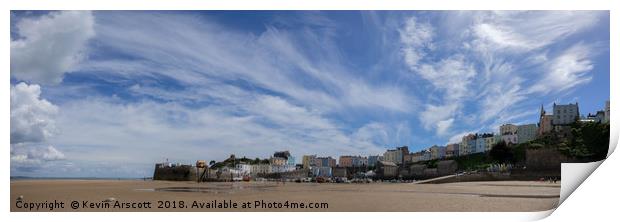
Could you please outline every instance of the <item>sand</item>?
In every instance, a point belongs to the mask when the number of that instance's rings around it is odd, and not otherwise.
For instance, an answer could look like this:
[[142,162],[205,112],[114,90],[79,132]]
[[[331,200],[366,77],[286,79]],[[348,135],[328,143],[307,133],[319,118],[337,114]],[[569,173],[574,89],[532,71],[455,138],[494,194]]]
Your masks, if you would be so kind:
[[[56,200],[55,211],[341,211],[431,211],[435,212],[450,211],[542,211],[556,208],[559,199],[560,185],[542,182],[510,181],[449,183],[445,184],[380,183],[360,184],[337,184],[256,182],[210,183],[127,180],[11,180],[11,211],[50,211],[49,208],[39,209],[18,208],[18,206],[48,206]],[[223,202],[237,204],[235,209],[229,205],[225,208],[219,208]],[[71,201],[79,203],[77,209],[71,209]],[[18,196],[23,196],[23,201],[17,204]],[[64,203],[61,209],[58,203]],[[315,208],[307,208],[309,204]],[[304,209],[299,205],[304,203]]]

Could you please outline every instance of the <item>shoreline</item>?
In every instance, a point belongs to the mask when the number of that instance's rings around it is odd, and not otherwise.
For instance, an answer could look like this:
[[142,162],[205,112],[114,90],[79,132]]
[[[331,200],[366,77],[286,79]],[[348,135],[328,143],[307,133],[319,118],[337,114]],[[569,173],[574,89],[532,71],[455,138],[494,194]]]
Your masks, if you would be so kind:
[[18,196],[23,196],[23,201],[34,203],[60,201],[68,204],[72,201],[85,201],[89,203],[101,203],[111,198],[115,201],[126,202],[149,202],[155,205],[159,201],[189,204],[194,202],[206,204],[211,201],[237,203],[263,201],[267,203],[327,203],[329,207],[320,209],[296,208],[194,208],[190,207],[182,208],[84,208],[72,209],[67,207],[54,209],[53,211],[183,211],[347,211],[361,212],[366,211],[429,211],[434,212],[457,211],[465,212],[512,211],[543,211],[555,208],[559,201],[560,185],[534,181],[503,181],[465,182],[438,184],[393,183],[387,182],[362,184],[312,183],[238,182],[199,183],[184,181],[118,180],[90,180],[73,179],[69,180],[24,180],[10,181],[11,212],[30,211],[16,206]]

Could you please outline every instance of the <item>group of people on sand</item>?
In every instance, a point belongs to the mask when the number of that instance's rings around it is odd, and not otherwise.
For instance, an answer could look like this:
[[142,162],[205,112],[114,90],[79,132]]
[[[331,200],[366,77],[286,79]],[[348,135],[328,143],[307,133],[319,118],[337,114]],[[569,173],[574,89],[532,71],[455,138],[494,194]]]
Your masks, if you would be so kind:
[[550,183],[554,183],[554,184],[558,182],[559,180],[559,178],[557,177],[542,177],[544,178],[540,178],[539,181],[541,182],[548,181]]
[[285,185],[286,179],[282,179],[284,178],[277,180],[276,179],[276,184],[278,184],[282,183],[282,185]]

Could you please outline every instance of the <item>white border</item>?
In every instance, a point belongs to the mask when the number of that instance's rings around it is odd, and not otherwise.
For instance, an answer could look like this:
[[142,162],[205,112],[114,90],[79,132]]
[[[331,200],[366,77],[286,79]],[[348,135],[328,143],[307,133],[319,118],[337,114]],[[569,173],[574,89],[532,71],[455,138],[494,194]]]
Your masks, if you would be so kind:
[[119,9],[138,10],[195,10],[200,9],[223,10],[348,10],[492,10],[607,10],[611,9],[611,0],[592,0],[581,2],[561,0],[505,0],[501,1],[485,0],[469,0],[465,1],[453,0],[384,0],[380,1],[372,0],[315,0],[311,1],[291,0],[238,0],[216,1],[186,0],[134,0],[130,1],[124,0],[101,0],[85,2],[76,0],[59,0],[51,1],[29,0],[10,2],[10,9],[19,10],[45,9],[64,10],[115,10]]
[[[611,36],[610,69],[611,73],[617,73],[613,64],[617,64],[616,50],[618,46],[615,40],[620,39],[618,31],[614,24],[618,25],[617,6],[611,3],[614,1],[592,0],[579,2],[562,0],[548,0],[544,1],[528,0],[510,0],[494,1],[476,0],[458,1],[434,0],[416,1],[386,0],[382,1],[364,0],[316,0],[308,1],[286,0],[232,0],[211,2],[195,0],[116,0],[94,1],[62,0],[48,1],[30,0],[2,2],[2,11],[3,57],[1,61],[5,71],[4,83],[0,84],[0,95],[4,100],[4,106],[0,115],[5,117],[5,123],[10,123],[10,86],[9,81],[10,65],[9,60],[10,44],[9,10],[79,10],[109,10],[118,9],[141,10],[186,10],[207,9],[230,10],[234,9],[247,10],[253,9],[260,10],[313,10],[317,9],[340,10],[484,10],[492,9],[513,10],[611,10]],[[0,201],[0,208],[5,210],[1,217],[8,217],[9,221],[30,221],[43,218],[52,220],[77,221],[142,220],[165,221],[190,221],[200,217],[205,220],[243,220],[247,221],[278,220],[308,221],[327,220],[387,221],[397,219],[445,221],[490,221],[535,220],[547,216],[552,211],[523,213],[236,213],[232,214],[228,213],[10,213],[9,191],[10,175],[9,170],[2,170],[0,176],[6,181],[0,194],[5,201]],[[617,176],[618,160],[614,155],[601,165],[601,169],[597,170],[570,198],[547,220],[562,221],[580,218],[589,220],[593,218],[605,219],[615,217],[611,206],[616,205],[615,201],[604,203],[605,196],[618,197],[618,181]],[[3,153],[3,169],[10,169],[9,153],[8,151],[10,130],[9,125],[5,124],[0,133],[5,149]],[[620,110],[613,98],[618,98],[618,84],[617,77],[611,74],[611,101],[612,110]],[[618,144],[618,119],[611,118],[612,148]]]

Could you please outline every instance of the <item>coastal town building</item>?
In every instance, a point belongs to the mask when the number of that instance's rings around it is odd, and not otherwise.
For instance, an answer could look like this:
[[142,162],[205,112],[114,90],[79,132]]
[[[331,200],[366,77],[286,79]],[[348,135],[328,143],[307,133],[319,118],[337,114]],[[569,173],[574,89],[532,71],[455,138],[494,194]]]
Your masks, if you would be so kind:
[[347,171],[345,167],[333,167],[332,170],[332,176],[335,177],[347,177]]
[[476,147],[475,148],[472,152],[473,153],[481,153],[489,151],[495,143],[495,138],[493,133],[484,133],[482,134],[475,134],[475,146],[472,142],[471,144]]
[[605,104],[604,112],[605,114],[604,122],[606,122],[606,123],[610,121],[610,102],[608,99]]
[[368,166],[368,161],[367,157],[357,156],[350,156],[346,155],[348,156],[340,156],[338,164],[338,166],[343,167],[357,167]]
[[406,146],[402,146],[404,147],[398,147],[395,149],[389,149],[383,154],[384,161],[392,162],[398,165],[403,163],[404,161],[404,156],[409,153],[408,147]]
[[537,137],[538,136],[540,136],[553,130],[552,121],[552,115],[543,115],[545,114],[541,115],[538,125]]
[[368,156],[368,166],[372,167],[376,166],[377,161],[379,161],[383,160],[382,156],[376,155],[370,155],[372,156]]
[[326,157],[317,157],[316,160],[316,166],[321,167],[334,167],[338,164],[336,164],[336,160],[330,156]]
[[353,165],[353,156],[341,156],[339,157],[338,166],[343,167],[352,167]]
[[494,134],[493,133],[489,133],[487,134],[483,134],[482,139],[483,137],[485,145],[484,152],[487,152],[491,150],[492,148],[499,140],[496,140],[496,138]]
[[427,161],[431,160],[431,156],[432,156],[430,151],[426,150],[422,150],[421,152],[420,150],[421,155],[421,159],[419,160],[423,161]]
[[288,150],[286,151],[278,151],[274,153],[273,157],[284,158],[286,160],[285,164],[290,165],[295,165],[295,158],[291,155],[289,151]]
[[471,139],[467,141],[468,154],[471,154],[476,153],[477,143],[478,142],[477,139],[478,138],[477,134],[474,134],[472,138],[471,136]]
[[395,163],[387,161],[378,161],[377,164],[376,174],[379,178],[383,178],[388,179],[397,177],[398,173],[398,167]]
[[538,128],[536,124],[526,124],[522,125],[518,125],[517,128],[517,143],[523,143],[531,141],[535,139],[536,139]]
[[270,157],[269,162],[271,166],[270,173],[277,173],[290,172],[295,170],[296,169],[294,156],[293,158],[289,151],[279,151],[274,153],[272,157]]
[[479,134],[477,135],[476,144],[476,148],[475,153],[480,153],[490,151],[492,147],[495,143],[495,139],[493,133],[482,133],[484,134]]
[[231,179],[237,177],[243,176],[240,172],[240,171],[235,168],[226,166],[224,167],[223,167],[219,170],[221,175],[225,176],[223,177],[228,177]]
[[302,164],[304,169],[309,169],[316,166],[317,159],[316,161],[316,155],[304,155],[302,158]]
[[414,163],[421,161],[422,161],[422,156],[423,156],[422,152],[416,152],[411,154],[411,162]]
[[331,177],[332,175],[332,167],[313,167],[311,171],[312,171],[312,174],[316,177]]
[[254,176],[261,174],[266,174],[271,173],[271,168],[269,164],[253,164],[252,166],[251,164],[251,169],[250,173],[253,177]]
[[460,156],[468,155],[474,152],[476,148],[476,142],[477,136],[474,134],[469,134],[462,137],[462,140],[459,148]]
[[300,170],[304,169],[303,166],[303,164],[295,164],[295,170]]
[[603,109],[596,112],[597,113],[592,114],[590,113],[585,117],[582,116],[579,120],[581,122],[589,122],[604,123],[608,123],[610,118],[610,107],[609,101],[606,101]]
[[252,165],[245,163],[240,163],[235,165],[235,169],[242,175],[240,176],[250,175],[252,172]]
[[479,135],[477,135],[475,142],[475,148],[473,152],[474,153],[481,153],[485,151],[485,147],[486,147],[484,138],[483,138]]
[[445,157],[448,158],[455,157],[459,156],[459,145],[458,143],[454,143],[452,144],[448,144],[446,147]]
[[361,167],[368,166],[368,161],[367,157],[358,156],[354,156],[352,159],[352,166],[355,167]]
[[438,159],[443,159],[445,156],[445,147],[441,146],[433,145],[432,147],[428,148],[428,150],[430,153],[430,158],[431,160]]
[[605,115],[604,111],[597,111],[597,113],[596,114],[592,114],[588,113],[589,114],[585,117],[582,116],[581,119],[578,120],[581,122],[588,122],[599,123],[603,123],[605,120]]
[[279,165],[273,164],[271,166],[270,173],[281,173],[294,171],[296,169],[295,165],[290,165],[286,164],[284,165]]
[[552,125],[553,119],[553,115],[547,115],[545,110],[544,109],[543,105],[541,105],[540,115],[539,120],[538,127],[537,136],[540,136],[553,130],[553,123]]
[[404,159],[403,157],[404,164],[409,164],[413,162],[413,153],[407,153],[409,154],[405,154]]
[[585,118],[580,118],[578,103],[573,104],[559,105],[555,103],[553,105],[553,115],[547,115],[542,104],[541,108],[538,126],[537,137],[551,131],[562,132],[564,136],[570,133],[570,124],[574,123],[577,120],[587,119]]
[[605,112],[603,111],[597,111],[597,112],[594,116],[595,120],[597,123],[601,123],[605,122]]
[[553,119],[552,124],[555,126],[564,125],[568,125],[576,121],[579,117],[579,110],[578,103],[573,104],[559,105],[554,103],[553,106]]
[[388,150],[383,154],[384,160],[385,161],[395,163],[402,163],[402,152],[400,152],[396,150]]
[[507,144],[517,144],[518,142],[518,138],[517,140],[518,135],[517,132],[518,128],[516,125],[510,124],[505,124],[501,126],[500,127],[500,135],[502,136],[502,140]]
[[280,157],[270,157],[269,161],[271,165],[273,165],[282,166],[287,164],[287,159]]

